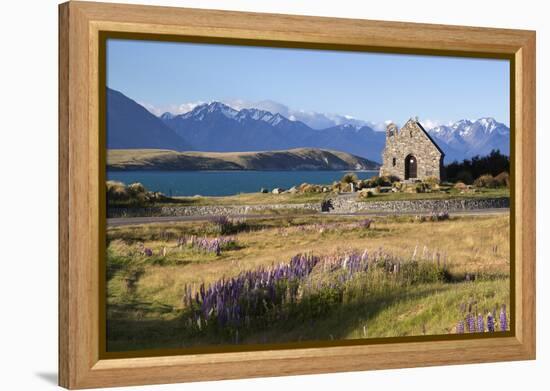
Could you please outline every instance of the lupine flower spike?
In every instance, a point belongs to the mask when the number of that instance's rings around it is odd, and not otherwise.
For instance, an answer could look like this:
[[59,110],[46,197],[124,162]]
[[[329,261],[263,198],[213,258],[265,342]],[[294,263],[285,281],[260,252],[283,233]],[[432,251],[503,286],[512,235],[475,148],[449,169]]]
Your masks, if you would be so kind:
[[501,308],[500,316],[499,321],[500,319],[500,330],[502,331],[506,331],[508,327],[508,325],[506,313],[506,306],[504,303]]

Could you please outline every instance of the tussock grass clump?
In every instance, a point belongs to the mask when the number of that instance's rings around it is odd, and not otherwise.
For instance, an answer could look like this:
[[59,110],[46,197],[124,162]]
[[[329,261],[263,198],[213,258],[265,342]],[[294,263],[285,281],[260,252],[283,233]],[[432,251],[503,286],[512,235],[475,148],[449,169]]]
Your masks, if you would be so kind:
[[474,181],[474,185],[477,187],[488,188],[495,188],[499,186],[499,184],[491,174],[484,174],[479,177]]
[[129,206],[140,207],[149,205],[155,202],[163,202],[170,201],[170,198],[159,192],[151,192],[146,189],[144,185],[138,182],[127,185],[118,181],[106,181],[107,204],[110,206]]
[[508,172],[502,172],[494,177],[490,174],[486,174],[482,175],[475,180],[474,183],[475,186],[481,188],[495,188],[504,187],[509,188],[510,183],[509,176]]
[[356,174],[352,173],[345,173],[341,180],[342,183],[349,184],[358,182],[358,178]]
[[499,174],[494,178],[497,183],[500,187],[505,187],[509,188],[510,186],[510,181],[509,174],[506,172],[502,172]]
[[210,218],[211,228],[211,233],[216,234],[225,235],[234,234],[250,229],[248,222],[244,219],[232,219],[226,216],[221,215]]
[[370,178],[362,181],[362,187],[365,188],[371,188],[379,186],[392,186],[392,184],[399,182],[399,178],[394,176],[374,176]]

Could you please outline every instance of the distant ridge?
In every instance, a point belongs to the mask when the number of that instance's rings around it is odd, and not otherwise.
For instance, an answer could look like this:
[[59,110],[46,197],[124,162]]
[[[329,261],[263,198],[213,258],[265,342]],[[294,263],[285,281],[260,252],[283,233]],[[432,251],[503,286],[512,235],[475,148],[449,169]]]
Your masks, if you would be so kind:
[[162,120],[152,114],[141,105],[117,91],[107,88],[107,149],[126,148],[158,148],[178,150],[188,150],[192,147],[187,143],[178,135],[174,131],[164,124]]
[[148,149],[120,149],[108,150],[107,159],[107,170],[234,170],[273,170],[282,171],[313,170],[371,170],[378,169],[379,165],[375,162],[343,152],[310,148],[298,148],[300,149],[251,152],[179,152],[170,150]]

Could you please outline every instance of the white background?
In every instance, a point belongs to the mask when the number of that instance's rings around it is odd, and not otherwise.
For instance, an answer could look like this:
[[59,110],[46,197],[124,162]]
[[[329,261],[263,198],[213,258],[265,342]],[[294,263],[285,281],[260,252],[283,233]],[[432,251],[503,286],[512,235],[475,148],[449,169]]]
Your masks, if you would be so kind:
[[[0,224],[2,228],[0,243],[0,315],[0,357],[1,363],[0,390],[38,390],[55,388],[57,373],[57,11],[57,0],[27,0],[23,1],[3,1],[0,6],[0,94],[1,100],[0,119]],[[550,368],[549,290],[547,258],[550,253],[548,235],[549,207],[544,203],[550,189],[542,174],[550,172],[550,159],[544,150],[550,148],[548,121],[548,67],[549,23],[544,1],[470,1],[424,1],[278,0],[136,1],[136,3],[310,15],[526,29],[537,30],[537,165],[538,169],[537,208],[537,301],[538,359],[534,361],[427,368],[186,384],[139,388],[161,390],[213,390],[342,389],[466,390],[514,390],[547,388]]]

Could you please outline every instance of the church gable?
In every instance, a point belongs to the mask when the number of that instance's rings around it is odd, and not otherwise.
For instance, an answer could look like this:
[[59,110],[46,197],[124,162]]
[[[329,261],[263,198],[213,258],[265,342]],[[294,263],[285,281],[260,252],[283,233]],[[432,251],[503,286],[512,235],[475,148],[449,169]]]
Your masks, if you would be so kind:
[[383,164],[380,171],[380,175],[387,176],[389,175],[397,177],[402,180],[415,179],[425,179],[429,177],[434,177],[441,181],[442,177],[444,153],[436,143],[417,120],[411,118],[399,131],[395,124],[389,124],[386,131],[386,144],[383,154]]

